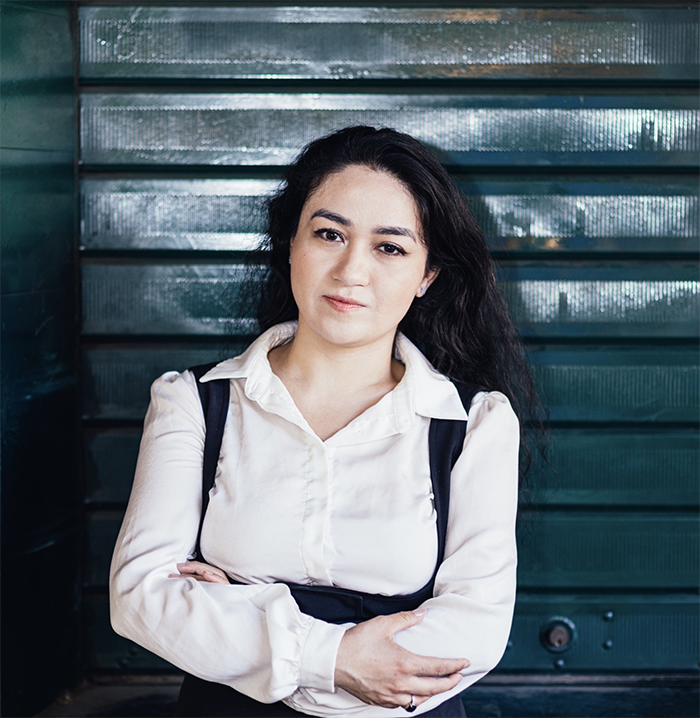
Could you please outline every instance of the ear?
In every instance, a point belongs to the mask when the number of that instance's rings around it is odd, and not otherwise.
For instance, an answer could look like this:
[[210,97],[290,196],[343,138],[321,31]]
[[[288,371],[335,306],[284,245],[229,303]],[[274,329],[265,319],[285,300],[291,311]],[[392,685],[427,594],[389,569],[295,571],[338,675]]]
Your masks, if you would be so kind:
[[431,269],[426,272],[419,288],[416,293],[416,297],[423,297],[427,290],[435,280],[439,273],[440,269]]

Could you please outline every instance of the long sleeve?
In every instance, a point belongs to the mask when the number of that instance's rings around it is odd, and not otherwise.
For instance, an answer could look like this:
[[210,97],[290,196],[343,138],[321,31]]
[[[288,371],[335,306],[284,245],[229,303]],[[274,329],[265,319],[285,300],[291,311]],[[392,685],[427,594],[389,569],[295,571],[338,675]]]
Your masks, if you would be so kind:
[[319,621],[301,613],[284,584],[227,585],[198,582],[191,578],[168,578],[168,574],[177,572],[176,563],[187,560],[194,548],[201,505],[201,479],[204,432],[203,414],[192,374],[169,372],[153,384],[132,493],[114,553],[110,573],[111,622],[114,630],[188,672],[205,679],[226,684],[264,703],[283,699],[301,687],[332,692],[335,657],[345,628]]
[[[516,586],[516,563],[515,524],[517,505],[519,430],[518,421],[506,398],[498,392],[479,394],[471,407],[463,451],[452,472],[450,509],[445,557],[436,578],[434,597],[423,604],[427,611],[423,622],[395,635],[396,643],[417,654],[443,657],[468,658],[472,664],[463,671],[464,678],[454,690],[431,698],[418,708],[415,715],[424,713],[483,677],[498,664],[505,650],[511,626]],[[351,714],[365,717],[397,715],[396,710],[369,706],[341,690],[333,693],[302,687],[287,701],[300,711],[323,716]]]

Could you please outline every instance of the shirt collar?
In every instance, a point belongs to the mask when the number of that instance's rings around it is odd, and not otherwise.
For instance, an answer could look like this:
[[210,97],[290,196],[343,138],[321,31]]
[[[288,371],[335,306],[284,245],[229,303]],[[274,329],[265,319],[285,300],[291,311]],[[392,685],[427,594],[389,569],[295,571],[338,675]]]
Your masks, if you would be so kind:
[[[435,370],[418,348],[404,334],[398,333],[396,344],[396,356],[406,367],[404,377],[390,394],[393,399],[393,411],[398,432],[407,431],[413,425],[416,415],[432,418],[466,420],[467,413],[452,382]],[[259,402],[266,395],[275,390],[274,386],[279,380],[272,372],[267,356],[271,349],[292,339],[296,330],[297,322],[291,321],[271,327],[255,340],[245,352],[238,356],[221,362],[204,375],[199,381],[205,382],[217,379],[245,379],[245,394],[249,399]]]

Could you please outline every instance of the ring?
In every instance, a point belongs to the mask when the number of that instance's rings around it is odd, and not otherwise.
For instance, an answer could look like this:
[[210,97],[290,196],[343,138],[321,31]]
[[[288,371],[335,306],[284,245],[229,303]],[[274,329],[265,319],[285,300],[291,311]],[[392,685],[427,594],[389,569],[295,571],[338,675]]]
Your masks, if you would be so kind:
[[404,708],[407,712],[411,713],[416,710],[417,706],[415,702],[415,696],[411,694],[411,700],[409,704],[409,705]]

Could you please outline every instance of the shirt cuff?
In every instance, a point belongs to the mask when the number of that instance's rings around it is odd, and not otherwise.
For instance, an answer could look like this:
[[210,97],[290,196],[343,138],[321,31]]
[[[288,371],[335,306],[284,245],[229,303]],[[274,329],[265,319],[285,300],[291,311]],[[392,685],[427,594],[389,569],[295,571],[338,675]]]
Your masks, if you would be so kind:
[[334,676],[336,660],[339,645],[346,631],[353,624],[337,625],[328,623],[314,618],[306,636],[302,649],[299,667],[299,686],[305,688],[313,688],[331,693],[335,691]]

